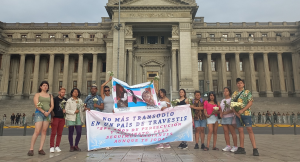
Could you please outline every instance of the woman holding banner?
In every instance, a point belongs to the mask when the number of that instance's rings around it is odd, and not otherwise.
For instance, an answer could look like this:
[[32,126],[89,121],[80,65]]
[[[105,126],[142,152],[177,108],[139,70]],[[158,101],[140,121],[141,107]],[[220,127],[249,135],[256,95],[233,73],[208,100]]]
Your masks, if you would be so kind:
[[[161,111],[163,111],[168,108],[171,107],[169,99],[166,96],[166,91],[165,89],[161,89],[156,93],[159,95],[157,95],[159,99],[159,105],[161,109]],[[170,148],[172,147],[168,144],[170,143],[167,143],[163,144],[158,144],[156,147],[156,149]]]
[[[186,96],[186,91],[184,89],[180,89],[179,92],[180,99],[179,97],[180,102],[177,103],[177,105],[184,105],[189,104],[189,101]],[[182,143],[177,147],[183,149],[187,149],[188,147],[187,143],[186,141],[182,141]]]

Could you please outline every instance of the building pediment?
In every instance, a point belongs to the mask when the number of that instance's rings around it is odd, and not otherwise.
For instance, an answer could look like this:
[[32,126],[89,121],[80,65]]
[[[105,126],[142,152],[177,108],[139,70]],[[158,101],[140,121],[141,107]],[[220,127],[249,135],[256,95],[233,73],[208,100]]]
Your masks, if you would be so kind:
[[159,66],[163,67],[164,65],[164,64],[156,60],[149,60],[141,64],[142,67],[149,66]]
[[[120,0],[121,4],[122,5],[140,6],[154,6],[171,5],[196,5],[196,4],[195,0]],[[108,5],[118,5],[119,1],[119,0],[109,0]]]

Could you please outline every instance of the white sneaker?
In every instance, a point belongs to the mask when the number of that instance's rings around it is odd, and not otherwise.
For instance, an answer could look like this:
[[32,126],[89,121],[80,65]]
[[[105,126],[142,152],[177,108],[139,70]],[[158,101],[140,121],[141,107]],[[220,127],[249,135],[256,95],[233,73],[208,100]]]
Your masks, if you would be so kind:
[[236,152],[238,149],[238,147],[233,146],[231,150],[229,151],[233,152]]
[[159,144],[154,148],[159,149],[163,149],[164,148],[163,144]]
[[231,151],[231,147],[229,146],[227,146],[223,149],[222,150],[227,152]]
[[55,151],[54,152],[54,147],[51,147],[50,149],[50,153],[54,153]]
[[56,147],[55,150],[57,152],[61,152],[61,149],[58,147]]

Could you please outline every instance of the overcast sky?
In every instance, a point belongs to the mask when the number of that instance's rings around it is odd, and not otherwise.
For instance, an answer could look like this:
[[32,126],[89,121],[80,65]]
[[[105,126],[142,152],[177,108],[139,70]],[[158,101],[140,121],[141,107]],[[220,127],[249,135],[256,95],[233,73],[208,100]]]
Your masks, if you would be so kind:
[[[107,13],[104,7],[109,0],[0,0],[0,21],[9,23],[20,22],[26,23],[33,22],[39,23],[44,22],[54,23],[59,22],[65,23],[74,22],[78,23],[91,22],[89,23],[101,22],[101,17],[108,17]],[[285,21],[290,22],[300,21],[300,0],[196,0],[199,7],[197,14],[198,17],[205,17],[205,22],[267,22],[271,21],[276,22],[281,22]]]

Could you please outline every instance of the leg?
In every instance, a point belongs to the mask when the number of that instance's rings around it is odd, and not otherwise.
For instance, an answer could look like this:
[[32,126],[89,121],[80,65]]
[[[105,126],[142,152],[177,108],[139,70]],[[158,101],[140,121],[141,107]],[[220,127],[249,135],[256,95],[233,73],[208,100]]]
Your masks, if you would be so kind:
[[256,148],[255,136],[254,135],[252,127],[246,127],[247,131],[249,135],[249,137],[251,141],[253,148]]
[[81,136],[82,128],[81,124],[80,126],[75,126],[76,132],[77,133],[75,142],[75,146],[78,146]]
[[200,131],[200,127],[196,127],[195,140],[198,145],[199,142],[199,137]]
[[232,125],[228,125],[228,127],[233,139],[234,146],[237,147],[237,136],[235,130],[235,129]]
[[74,126],[69,126],[68,129],[69,129],[69,133],[68,137],[70,146],[73,147],[73,136],[74,130]]
[[222,128],[223,126],[225,141],[227,146],[230,146],[230,142],[229,131],[229,125],[223,125]]
[[42,129],[41,138],[40,146],[39,150],[42,150],[43,148],[43,147],[46,137],[47,130],[49,126],[49,122],[47,121],[43,121]]
[[244,132],[243,127],[239,127],[238,129],[239,133],[240,147],[243,148],[244,148]]
[[214,124],[213,125],[213,147],[214,149],[216,147],[217,137],[218,124],[219,126],[218,121]]
[[208,124],[209,131],[207,137],[207,146],[205,146],[209,148],[209,146],[212,134],[213,134],[213,124]]
[[53,147],[54,147],[54,142],[57,131],[58,123],[58,118],[53,118],[53,122],[51,124],[51,129],[50,144],[50,148]]
[[200,127],[200,132],[201,144],[204,144],[205,136],[205,127]]
[[32,137],[31,142],[30,150],[33,150],[34,146],[35,143],[38,136],[39,135],[42,128],[43,123],[41,120],[40,122],[36,122],[35,124],[35,128],[34,133]]
[[65,119],[61,118],[63,119],[59,119],[57,131],[56,143],[56,147],[59,147],[61,140],[63,129],[64,129]]

